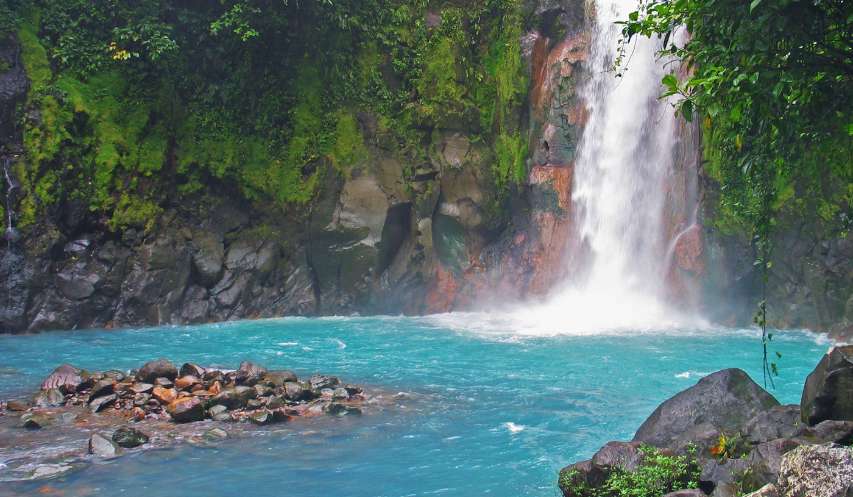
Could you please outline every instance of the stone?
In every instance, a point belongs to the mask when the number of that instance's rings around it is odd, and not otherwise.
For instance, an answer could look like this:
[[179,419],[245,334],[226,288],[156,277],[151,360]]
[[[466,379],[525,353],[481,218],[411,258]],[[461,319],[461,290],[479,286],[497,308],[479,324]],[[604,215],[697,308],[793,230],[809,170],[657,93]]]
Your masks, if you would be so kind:
[[305,400],[310,398],[311,392],[303,387],[300,383],[294,382],[287,382],[284,386],[285,392],[285,396],[288,400],[295,401]]
[[333,416],[358,415],[361,415],[362,413],[361,409],[359,408],[335,402],[331,402],[326,405],[323,410],[326,414]]
[[114,404],[117,399],[117,395],[111,394],[92,399],[89,403],[89,408],[91,412],[96,413],[101,411],[106,407]]
[[348,391],[344,388],[340,387],[333,390],[332,395],[332,400],[348,400],[350,396]]
[[273,388],[266,385],[260,384],[256,384],[253,388],[255,389],[257,397],[263,397],[271,395],[273,392]]
[[251,386],[257,383],[267,372],[266,368],[247,361],[243,361],[236,372],[235,380],[239,384]]
[[190,375],[185,375],[187,376],[182,376],[175,380],[174,386],[180,390],[184,390],[189,389],[198,384],[200,381],[197,377]]
[[221,383],[218,381],[214,381],[208,389],[208,392],[213,395],[217,395],[217,394],[221,393],[222,389]]
[[229,409],[225,406],[220,404],[217,404],[212,406],[208,409],[209,415],[214,416],[218,414],[226,413]]
[[134,384],[130,387],[133,392],[138,394],[152,392],[150,391],[154,388],[154,384],[146,383],[139,382]]
[[749,464],[749,470],[743,473],[751,480],[752,488],[771,482],[777,481],[781,465],[784,455],[802,444],[793,439],[779,438],[778,439],[767,441],[754,446],[746,458]]
[[95,384],[91,389],[89,397],[90,400],[99,397],[115,393],[115,382],[111,379],[105,379],[97,382]]
[[216,427],[208,430],[203,434],[203,438],[209,441],[215,441],[222,440],[228,438],[228,432],[221,428]]
[[47,390],[55,388],[66,394],[75,392],[82,381],[79,369],[67,364],[63,364],[58,367],[41,383],[41,390]]
[[251,413],[249,419],[253,424],[262,425],[269,424],[273,422],[273,414],[268,410],[264,409],[260,409]]
[[814,426],[805,425],[796,433],[796,438],[811,444],[832,442],[847,445],[853,444],[853,421],[845,421],[827,420],[821,422]]
[[175,422],[182,423],[200,421],[205,418],[205,411],[204,404],[198,397],[186,397],[175,400],[168,405],[167,411]]
[[44,464],[36,467],[31,474],[31,478],[35,480],[46,479],[56,477],[66,473],[74,469],[74,466],[63,464]]
[[95,433],[90,436],[88,444],[88,453],[104,458],[112,458],[117,456],[120,452],[118,445],[108,438],[98,433]]
[[57,407],[65,404],[65,396],[56,388],[53,388],[39,391],[34,397],[32,403],[36,407],[44,408],[49,407]]
[[256,397],[256,393],[253,388],[244,386],[235,386],[237,387],[227,388],[223,390],[211,400],[211,404],[221,404],[230,409],[235,409],[245,407],[248,401]]
[[137,380],[144,383],[155,383],[156,379],[160,377],[164,377],[174,381],[178,374],[177,368],[169,361],[165,359],[158,359],[158,360],[147,362],[136,374]]
[[606,444],[594,454],[591,461],[594,466],[605,468],[620,468],[627,471],[633,471],[637,469],[643,459],[643,456],[639,449],[642,444],[638,442],[621,442],[611,441]]
[[28,412],[22,415],[20,419],[21,425],[25,428],[35,430],[47,427],[55,423],[50,415],[44,413]]
[[313,375],[309,380],[310,388],[313,390],[318,392],[323,389],[329,388],[333,388],[337,387],[340,383],[339,379],[333,376],[319,375]]
[[137,421],[141,421],[145,419],[146,415],[145,410],[140,407],[136,406],[138,407],[134,407],[131,411],[131,416],[133,420]]
[[274,387],[279,387],[284,386],[285,383],[290,382],[297,382],[298,380],[296,374],[291,371],[283,370],[276,370],[274,371],[269,371],[263,376],[262,381],[266,385]]
[[6,405],[6,409],[9,411],[14,411],[18,412],[25,411],[30,408],[28,402],[17,400],[9,400]]
[[193,363],[186,363],[181,366],[179,373],[179,376],[193,376],[197,378],[203,378],[205,374],[205,368],[204,368]]
[[156,399],[163,404],[168,404],[174,401],[177,397],[177,391],[173,389],[158,386],[153,388],[152,392],[152,396]]
[[796,405],[785,405],[783,406],[776,406],[761,412],[746,422],[742,430],[742,434],[747,441],[753,444],[761,443],[780,438],[792,438],[803,426],[801,419],[800,407]]
[[694,440],[688,432],[700,424],[710,425],[719,432],[737,433],[746,422],[765,410],[779,405],[778,401],[749,378],[745,372],[739,369],[725,369],[703,378],[695,385],[677,394],[660,405],[640,427],[636,433],[633,440],[661,447],[681,448]]
[[195,250],[192,255],[192,262],[194,278],[203,286],[209,288],[216,284],[222,278],[225,253],[223,243],[219,236],[213,233],[205,231],[194,231],[192,240]]
[[801,400],[802,420],[812,426],[825,420],[853,420],[853,345],[834,347],[824,356],[806,380]]
[[113,433],[112,440],[114,442],[119,446],[125,448],[134,448],[149,442],[149,436],[142,432],[134,428],[128,427],[120,427]]
[[158,386],[166,388],[171,388],[174,386],[174,382],[168,378],[164,377],[157,377],[154,382],[155,386]]
[[845,497],[853,494],[853,450],[834,444],[800,446],[785,455],[782,461],[778,485],[785,497]]
[[748,494],[743,497],[781,497],[778,488],[775,484],[771,483],[764,486],[758,490],[749,494]]
[[686,490],[681,490],[665,494],[663,497],[706,497],[705,493],[698,489],[688,489]]

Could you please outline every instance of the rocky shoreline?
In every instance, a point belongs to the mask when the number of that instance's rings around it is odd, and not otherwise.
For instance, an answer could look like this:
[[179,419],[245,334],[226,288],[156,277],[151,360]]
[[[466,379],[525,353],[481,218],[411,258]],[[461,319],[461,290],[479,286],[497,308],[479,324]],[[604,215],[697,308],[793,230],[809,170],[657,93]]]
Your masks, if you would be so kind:
[[661,404],[640,427],[630,442],[608,442],[589,460],[577,462],[561,470],[558,482],[563,497],[615,497],[634,496],[695,497],[853,497],[853,345],[831,348],[807,379],[800,405],[782,405],[740,369],[729,369],[715,372]]
[[158,359],[128,372],[113,370],[101,372],[83,370],[67,364],[59,366],[42,382],[40,390],[29,400],[10,400],[0,403],[0,432],[7,441],[1,449],[28,453],[27,457],[6,457],[8,474],[3,480],[45,479],[64,474],[81,466],[88,460],[114,458],[126,451],[168,447],[178,443],[209,444],[246,433],[257,427],[320,416],[357,416],[374,407],[381,407],[384,398],[376,392],[369,394],[360,386],[342,383],[337,377],[317,374],[302,380],[289,370],[269,370],[259,365],[244,361],[234,370],[185,363],[179,368],[167,360]]

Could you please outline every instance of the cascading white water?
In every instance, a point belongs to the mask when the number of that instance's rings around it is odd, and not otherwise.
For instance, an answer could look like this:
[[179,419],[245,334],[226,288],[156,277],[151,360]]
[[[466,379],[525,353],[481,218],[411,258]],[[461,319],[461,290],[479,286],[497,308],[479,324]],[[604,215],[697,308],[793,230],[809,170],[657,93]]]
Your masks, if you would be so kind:
[[[662,77],[668,72],[665,63],[656,57],[660,46],[658,41],[639,37],[628,48],[619,78],[613,68],[622,27],[616,21],[627,19],[629,12],[636,9],[636,0],[596,0],[596,17],[587,67],[588,79],[581,91],[589,116],[581,141],[575,166],[572,202],[576,216],[574,223],[587,254],[580,276],[569,282],[542,306],[527,306],[512,313],[508,326],[522,334],[582,334],[603,332],[653,330],[700,325],[701,321],[668,305],[664,293],[671,246],[666,227],[666,180],[672,172],[677,135],[673,106],[660,98]],[[503,317],[491,315],[483,327],[502,326]]]

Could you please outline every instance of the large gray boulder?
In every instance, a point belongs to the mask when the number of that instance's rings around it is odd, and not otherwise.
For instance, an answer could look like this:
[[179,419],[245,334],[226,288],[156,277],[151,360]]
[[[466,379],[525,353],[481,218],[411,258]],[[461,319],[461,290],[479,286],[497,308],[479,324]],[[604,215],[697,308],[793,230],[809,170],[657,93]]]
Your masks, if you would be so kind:
[[753,418],[761,412],[779,405],[777,400],[753,381],[745,372],[739,369],[726,369],[702,378],[695,386],[683,391],[661,404],[641,426],[634,436],[634,440],[661,447],[681,447],[696,440],[697,427],[702,434],[711,431],[737,433],[747,421]]
[[833,347],[821,360],[815,369],[807,378],[801,400],[802,419],[811,426],[826,420],[853,420],[853,345]]
[[848,497],[853,495],[853,449],[834,444],[800,446],[785,455],[782,461],[778,485],[784,497]]

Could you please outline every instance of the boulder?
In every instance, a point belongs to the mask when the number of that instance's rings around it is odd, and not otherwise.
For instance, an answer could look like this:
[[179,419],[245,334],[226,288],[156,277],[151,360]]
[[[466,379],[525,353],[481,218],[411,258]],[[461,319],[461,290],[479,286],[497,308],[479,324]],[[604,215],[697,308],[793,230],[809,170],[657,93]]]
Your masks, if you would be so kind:
[[138,381],[145,383],[155,383],[157,378],[164,377],[174,381],[178,374],[177,368],[169,361],[165,359],[159,359],[157,360],[148,362],[137,372],[136,377]]
[[119,446],[125,448],[132,448],[137,447],[146,443],[149,441],[148,435],[136,429],[129,427],[120,427],[113,433],[112,440],[114,442]]
[[98,433],[94,433],[90,437],[88,444],[88,453],[105,458],[111,458],[117,456],[120,452],[118,445],[108,438]]
[[215,441],[222,440],[228,438],[228,434],[225,430],[221,428],[216,427],[208,430],[203,434],[203,438],[209,441]]
[[231,417],[226,406],[219,404],[214,405],[208,409],[208,413],[214,421],[230,421]]
[[96,382],[95,384],[91,389],[89,396],[89,400],[99,397],[111,394],[115,392],[115,382],[111,379],[106,379]]
[[[73,466],[65,464],[44,464],[36,467],[31,474],[31,478],[35,480],[53,478],[64,474],[74,469]],[[42,487],[46,489],[50,487]]]
[[753,444],[761,443],[780,438],[790,438],[796,435],[803,426],[801,419],[800,407],[796,405],[786,405],[782,406],[776,406],[761,412],[745,423],[741,433],[747,441]]
[[137,394],[147,393],[151,392],[154,387],[154,384],[146,383],[139,382],[134,384],[130,387],[132,391]]
[[195,385],[199,384],[200,380],[196,377],[191,375],[185,375],[187,376],[182,376],[175,380],[174,384],[177,389],[182,390],[189,389]]
[[826,420],[814,426],[805,425],[796,433],[796,438],[810,444],[816,444],[832,442],[847,445],[853,444],[853,421],[846,421]]
[[311,391],[304,388],[301,383],[295,382],[287,382],[284,386],[285,392],[285,396],[288,400],[295,401],[306,400],[311,397]]
[[801,400],[802,420],[812,426],[824,420],[853,420],[853,345],[833,347],[825,356],[824,356],[811,374],[807,377]]
[[695,385],[677,394],[660,405],[640,427],[636,433],[633,440],[661,447],[681,448],[696,439],[689,432],[699,425],[704,425],[712,427],[719,432],[736,433],[748,421],[763,411],[779,405],[778,401],[749,378],[745,372],[739,369],[725,369],[703,378]]
[[20,419],[22,427],[33,430],[41,429],[54,424],[54,420],[50,415],[43,413],[28,412],[23,414]]
[[285,370],[275,370],[273,371],[269,371],[263,376],[262,380],[264,384],[274,387],[279,387],[284,386],[285,383],[298,381],[297,375],[291,371]]
[[319,375],[313,375],[309,380],[310,387],[312,391],[318,392],[324,389],[333,389],[341,384],[338,378],[333,376]]
[[82,381],[79,369],[67,364],[63,364],[56,368],[42,383],[41,390],[57,389],[66,394],[75,392]]
[[783,497],[846,497],[853,494],[853,450],[834,444],[824,444],[798,447],[785,455],[782,462],[778,486],[782,491]]
[[205,419],[205,412],[204,403],[197,397],[184,397],[171,402],[167,407],[167,411],[174,421],[180,423],[199,421]]
[[220,404],[225,406],[229,409],[235,409],[245,407],[249,400],[255,398],[256,392],[253,388],[244,386],[237,386],[235,387],[223,389],[219,394],[215,395],[211,401],[211,404]]

